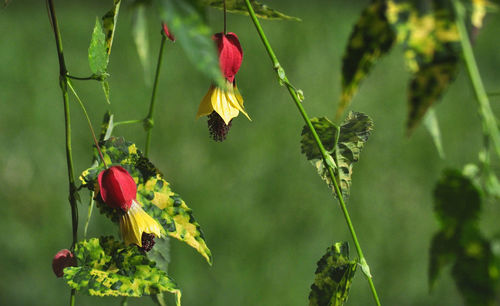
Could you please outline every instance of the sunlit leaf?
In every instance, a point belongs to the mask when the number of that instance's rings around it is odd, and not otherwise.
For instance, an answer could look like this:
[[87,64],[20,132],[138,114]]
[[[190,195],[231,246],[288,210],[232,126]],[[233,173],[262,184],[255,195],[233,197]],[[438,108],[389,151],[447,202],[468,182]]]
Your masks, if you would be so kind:
[[374,0],[362,13],[351,34],[343,57],[342,70],[342,92],[340,104],[337,110],[337,117],[339,117],[350,103],[360,84],[368,74],[375,63],[378,59],[389,51],[394,44],[395,40],[395,35],[385,16],[386,8],[386,3],[382,0]]
[[106,42],[106,51],[108,55],[111,53],[111,49],[113,41],[115,30],[116,25],[118,17],[119,10],[121,2],[121,0],[113,0],[113,6],[102,18],[103,25],[103,29],[105,34]]
[[309,306],[327,306],[332,305],[339,306],[344,304],[348,297],[349,291],[357,266],[357,262],[353,260],[349,260],[349,250],[347,242],[338,242],[328,248],[326,254],[318,261],[317,266],[315,280],[311,287],[311,291],[309,295]]
[[490,242],[481,234],[478,225],[479,215],[481,207],[482,194],[469,176],[474,172],[469,166],[466,175],[456,170],[445,170],[443,176],[437,184],[434,194],[434,206],[435,214],[440,224],[440,230],[434,236],[430,251],[429,284],[431,289],[439,273],[445,266],[452,265],[452,275],[459,291],[463,297],[467,305],[493,305],[495,301],[495,292],[499,277],[498,260],[493,253]]
[[202,17],[194,6],[189,1],[175,0],[156,0],[159,4],[158,8],[162,19],[168,24],[169,28],[176,38],[176,40],[183,48],[187,56],[196,68],[202,72],[221,87],[224,87],[224,81],[219,66],[215,45],[211,37],[213,34],[211,30],[205,23]]
[[132,30],[132,34],[136,48],[144,73],[144,77],[147,84],[151,83],[150,70],[150,60],[148,34],[147,27],[146,4],[142,2],[138,2],[133,4],[133,15]]
[[[204,256],[210,264],[212,260],[211,253],[206,244],[200,227],[194,218],[191,210],[179,196],[172,191],[168,182],[164,179],[162,174],[155,167],[137,148],[133,143],[125,141],[123,138],[115,138],[111,137],[108,141],[101,143],[101,149],[107,165],[120,165],[128,171],[137,183],[137,201],[147,213],[158,221],[163,227],[168,235],[184,242],[196,249],[200,254]],[[95,190],[97,186],[97,176],[104,169],[104,165],[98,156],[99,164],[88,169],[83,172],[80,179],[85,186],[91,190]],[[96,198],[97,205],[103,213],[109,217],[117,223],[120,212],[111,208],[103,203],[99,194]]]
[[106,72],[107,67],[108,63],[108,56],[106,48],[106,38],[99,20],[97,18],[91,39],[91,41],[88,52],[89,64],[90,68],[93,73],[97,75],[101,75]]
[[75,246],[74,252],[77,262],[77,267],[68,267],[64,269],[64,278],[70,287],[84,293],[95,296],[126,296],[139,297],[145,295],[152,295],[164,292],[174,293],[177,298],[177,305],[180,305],[181,294],[175,282],[163,271],[155,267],[156,263],[150,260],[134,245],[126,246],[123,242],[115,241],[113,237],[102,237],[99,239],[95,238],[78,242]]
[[[296,17],[290,16],[276,10],[268,7],[268,6],[257,1],[252,0],[251,3],[257,17],[264,19],[275,20],[286,20],[301,21],[301,19]],[[244,0],[226,0],[226,11],[230,13],[234,13],[248,15],[247,7]],[[224,7],[224,0],[202,0],[202,4],[203,3],[222,10]]]
[[428,131],[431,136],[437,151],[440,157],[440,158],[444,159],[445,157],[441,138],[441,134],[437,117],[435,112],[433,108],[430,108],[424,118],[424,125]]
[[408,134],[417,126],[427,111],[442,95],[456,75],[459,57],[460,39],[455,22],[451,1],[437,0],[414,1],[402,2],[390,0],[387,5],[387,18],[395,30],[399,41],[404,43],[406,48],[405,55],[408,66],[413,75],[408,88],[409,111],[407,125]]
[[[354,112],[350,112],[345,120],[339,128],[326,118],[312,118],[311,121],[317,132],[320,139],[328,153],[328,157],[333,167],[337,182],[344,198],[348,198],[351,181],[353,163],[358,161],[360,152],[368,138],[373,127],[373,122],[368,116],[362,113]],[[324,162],[312,134],[306,125],[302,131],[301,150],[316,168],[321,178],[325,181],[335,194],[335,188],[327,167]],[[338,133],[338,142],[336,139]]]

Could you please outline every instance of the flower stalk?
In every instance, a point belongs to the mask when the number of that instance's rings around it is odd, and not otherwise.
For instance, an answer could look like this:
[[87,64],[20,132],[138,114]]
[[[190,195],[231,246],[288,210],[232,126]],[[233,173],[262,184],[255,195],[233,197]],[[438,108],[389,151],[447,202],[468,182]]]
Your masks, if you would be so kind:
[[278,59],[273,50],[260,24],[249,0],[245,0],[246,5],[250,16],[269,56],[273,64],[273,66],[278,76],[280,84],[286,86],[287,89],[306,124],[310,130],[317,145],[321,153],[324,164],[327,168],[341,207],[345,220],[347,224],[356,248],[359,258],[361,268],[367,279],[376,305],[380,305],[380,303],[377,292],[375,288],[369,268],[356,235],[354,227],[347,209],[334,172],[333,166],[328,158],[328,154],[323,145],[301,102],[303,98],[302,92],[296,89],[289,81],[284,70],[279,63]]

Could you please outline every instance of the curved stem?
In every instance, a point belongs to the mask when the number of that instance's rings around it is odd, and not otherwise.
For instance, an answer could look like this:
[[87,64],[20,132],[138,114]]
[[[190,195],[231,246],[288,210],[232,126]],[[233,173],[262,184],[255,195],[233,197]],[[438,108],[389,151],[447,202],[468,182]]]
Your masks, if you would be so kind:
[[88,124],[94,143],[103,163],[105,168],[107,168],[107,165],[104,159],[101,149],[99,145],[91,122],[85,107],[83,103],[74,89],[70,81],[68,81],[67,84],[79,103],[80,107],[81,107]]
[[456,20],[456,24],[460,37],[460,41],[462,49],[463,58],[467,69],[468,75],[472,85],[479,107],[479,112],[482,118],[484,131],[489,137],[498,156],[500,157],[500,133],[497,125],[497,121],[492,111],[486,91],[482,82],[478,67],[474,56],[473,51],[465,24],[465,9],[459,0],[452,0],[457,17]]
[[[65,124],[65,132],[66,154],[68,176],[69,196],[69,201],[71,209],[72,223],[72,244],[71,249],[73,249],[77,242],[78,220],[77,195],[77,190],[74,177],[74,169],[72,156],[71,135],[71,125],[69,105],[69,99],[67,89],[68,80],[67,75],[67,69],[65,63],[60,32],[55,11],[53,0],[47,0],[49,17],[55,38],[59,64],[59,82],[62,92],[64,112]],[[72,289],[70,299],[70,305],[75,305],[75,298],[76,290]]]
[[270,58],[276,71],[281,84],[285,85],[306,124],[310,130],[317,145],[322,155],[323,161],[327,168],[341,207],[345,220],[347,224],[356,248],[360,261],[361,268],[366,276],[374,299],[376,304],[381,305],[368,266],[357,237],[356,233],[346,206],[331,164],[328,162],[328,154],[324,147],[299,98],[297,91],[287,78],[284,70],[280,65],[277,57],[271,47],[249,0],[245,0],[246,5],[251,18]]
[[80,77],[74,76],[67,74],[67,77],[71,79],[80,80],[97,80],[94,76],[94,75],[87,77]]
[[153,116],[154,116],[155,105],[155,101],[157,89],[161,67],[163,56],[163,51],[165,44],[166,40],[166,36],[162,34],[162,36],[156,69],[151,99],[150,102],[149,111],[147,116],[144,120],[144,126],[147,132],[146,138],[145,151],[145,157],[148,157],[151,140],[152,129],[154,124]]

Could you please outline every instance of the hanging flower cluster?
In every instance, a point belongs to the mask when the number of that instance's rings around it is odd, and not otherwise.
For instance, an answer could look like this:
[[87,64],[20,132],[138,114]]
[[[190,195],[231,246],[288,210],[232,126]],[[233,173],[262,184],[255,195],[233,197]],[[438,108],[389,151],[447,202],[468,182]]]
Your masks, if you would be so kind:
[[236,34],[230,32],[226,34],[220,33],[216,33],[213,37],[218,49],[219,61],[220,68],[226,81],[226,87],[222,88],[212,84],[200,104],[197,114],[197,118],[204,116],[209,116],[208,124],[211,135],[215,141],[223,141],[226,137],[233,119],[241,112],[250,120],[250,118],[243,108],[243,99],[237,88],[235,80],[235,76],[241,65],[243,54],[242,49]]
[[137,187],[135,182],[127,170],[120,166],[113,166],[99,173],[98,180],[101,198],[109,207],[121,210],[123,212],[120,216],[119,220],[122,237],[126,245],[135,244],[147,251],[151,250],[154,244],[154,237],[161,237],[164,231],[160,224],[143,210],[140,204],[136,201]]

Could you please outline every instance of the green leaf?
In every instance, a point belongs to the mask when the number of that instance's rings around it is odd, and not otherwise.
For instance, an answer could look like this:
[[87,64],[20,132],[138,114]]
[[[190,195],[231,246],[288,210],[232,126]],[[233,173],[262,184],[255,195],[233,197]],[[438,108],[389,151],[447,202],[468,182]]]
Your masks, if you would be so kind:
[[[137,183],[137,201],[147,213],[158,221],[163,227],[168,235],[186,243],[196,249],[211,265],[212,259],[211,253],[206,244],[200,227],[194,218],[191,210],[179,196],[172,191],[169,184],[155,167],[137,148],[134,144],[123,139],[111,137],[108,141],[101,143],[101,150],[107,165],[120,165],[127,170]],[[91,190],[97,190],[97,176],[105,167],[98,155],[98,164],[86,170],[81,174],[80,179],[85,186]],[[100,211],[117,223],[120,212],[107,206],[98,194],[96,201]]]
[[309,306],[321,306],[332,305],[339,306],[344,304],[348,297],[349,291],[357,266],[357,261],[349,261],[349,250],[347,242],[338,242],[328,248],[326,253],[317,263],[316,275],[314,283],[311,287],[311,291],[309,295]]
[[121,0],[113,0],[113,7],[102,17],[103,27],[106,39],[106,51],[108,55],[110,54],[114,36],[119,10],[121,2]]
[[500,273],[498,265],[498,260],[493,253],[491,244],[481,233],[478,226],[479,215],[481,207],[482,194],[469,176],[474,174],[474,167],[468,166],[465,174],[455,170],[445,170],[441,179],[437,184],[434,194],[434,204],[435,214],[440,224],[440,231],[434,236],[430,251],[429,284],[431,288],[443,267],[449,264],[453,264],[452,275],[457,286],[467,305],[493,305],[495,301],[495,292]]
[[443,176],[437,184],[434,193],[434,209],[436,217],[441,224],[442,228],[455,231],[469,222],[475,222],[478,218],[481,207],[481,191],[472,183],[471,179],[463,175],[459,170],[444,170]]
[[424,116],[427,111],[442,95],[456,76],[459,57],[460,43],[460,36],[457,29],[450,1],[441,0],[429,1],[431,0],[402,2],[388,0],[387,18],[395,30],[399,41],[405,44],[405,55],[408,66],[413,75],[408,88],[409,111],[407,123],[407,130],[410,134]]
[[155,267],[155,263],[147,258],[135,245],[125,246],[122,242],[116,241],[110,236],[81,241],[75,245],[74,254],[77,261],[77,267],[68,267],[64,269],[64,278],[70,287],[84,293],[95,296],[128,296],[139,297],[145,295],[152,295],[164,292],[174,293],[177,298],[177,305],[180,305],[181,292],[174,281],[163,271]]
[[[286,20],[301,21],[301,19],[296,17],[290,16],[268,7],[268,6],[257,1],[251,1],[252,6],[255,12],[257,17],[264,19],[273,20]],[[226,0],[226,11],[230,13],[241,14],[249,16],[248,11],[244,0]],[[224,0],[202,0],[203,4],[211,6],[221,10],[223,10],[224,6]]]
[[[371,132],[373,126],[373,122],[367,115],[357,112],[350,112],[345,120],[339,128],[325,117],[319,118],[312,118],[311,121],[328,155],[332,160],[332,164],[336,166],[334,170],[337,182],[344,198],[345,199],[349,197],[349,191],[351,183],[352,169],[353,163],[358,161],[360,153]],[[320,176],[332,190],[335,195],[335,189],[327,167],[324,162],[311,132],[308,126],[304,126],[302,131],[301,150],[316,168]]]
[[174,0],[157,0],[159,3],[159,10],[162,20],[166,21],[170,29],[184,50],[187,56],[197,69],[202,72],[220,87],[224,87],[224,80],[221,73],[217,56],[215,44],[211,38],[212,32],[210,28],[206,25],[196,8],[190,4],[190,1]]
[[158,268],[165,271],[168,271],[168,265],[170,261],[170,242],[168,236],[159,239],[155,239],[155,243],[154,248],[150,250],[147,254],[149,259],[156,262]]
[[106,72],[108,63],[108,56],[106,48],[106,38],[101,25],[99,19],[96,19],[96,22],[91,39],[91,41],[88,52],[89,64],[90,68],[93,73],[97,75],[101,75]]
[[110,99],[110,91],[109,84],[106,80],[102,80],[104,81],[101,81],[102,88],[105,95],[106,101],[109,104],[111,104]]
[[424,118],[424,125],[428,131],[431,136],[437,151],[440,158],[443,159],[445,158],[445,154],[443,149],[440,130],[437,117],[435,112],[433,108],[431,107]]
[[132,30],[132,34],[138,55],[144,72],[144,76],[146,84],[148,84],[151,82],[150,71],[150,57],[147,24],[146,8],[146,4],[142,2],[136,2],[133,6],[133,15]]
[[396,40],[395,34],[388,22],[385,16],[387,4],[382,0],[374,0],[362,13],[351,34],[343,57],[342,66],[342,93],[339,106],[337,110],[337,117],[339,117],[350,103],[359,86],[369,73],[376,61],[390,50]]

